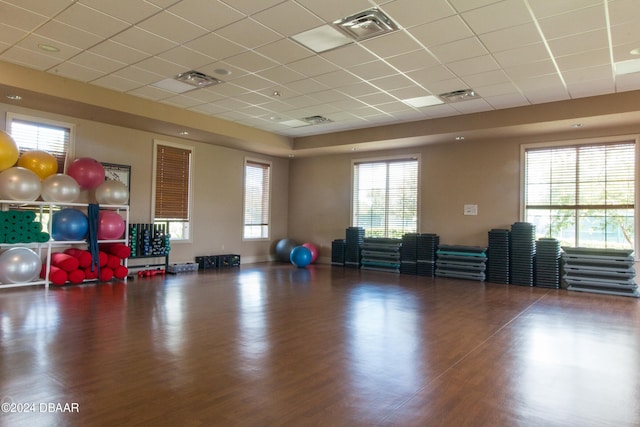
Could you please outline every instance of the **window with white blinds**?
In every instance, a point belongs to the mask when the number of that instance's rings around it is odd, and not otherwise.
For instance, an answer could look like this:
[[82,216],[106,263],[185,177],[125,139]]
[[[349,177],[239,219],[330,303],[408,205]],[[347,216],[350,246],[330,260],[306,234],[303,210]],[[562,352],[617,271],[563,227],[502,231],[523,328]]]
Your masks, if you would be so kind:
[[244,171],[244,215],[243,237],[246,239],[260,239],[269,237],[269,223],[270,185],[270,177],[271,165],[268,163],[246,159]]
[[169,232],[171,240],[189,240],[190,211],[191,165],[194,148],[185,146],[155,142],[154,215],[154,224],[163,226]]
[[586,247],[634,249],[635,189],[635,142],[608,143],[525,149],[525,220],[536,225],[537,237],[551,237],[559,239],[562,245],[576,247]]
[[47,152],[55,157],[58,163],[58,173],[63,173],[67,156],[70,150],[71,142],[71,135],[72,125],[60,124],[48,121],[46,122],[35,118],[31,119],[8,115],[8,122],[9,132],[16,144],[21,154],[27,151],[35,150]]
[[415,158],[353,162],[353,226],[364,227],[366,237],[400,238],[406,233],[417,233],[418,203],[418,177],[419,161]]

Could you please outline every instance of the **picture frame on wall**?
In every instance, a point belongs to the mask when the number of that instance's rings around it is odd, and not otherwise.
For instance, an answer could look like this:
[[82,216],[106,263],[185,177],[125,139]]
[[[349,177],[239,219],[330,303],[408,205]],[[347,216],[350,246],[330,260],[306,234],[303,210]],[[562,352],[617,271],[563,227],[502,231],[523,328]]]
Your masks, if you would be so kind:
[[117,164],[111,163],[101,163],[105,171],[105,180],[112,180],[124,183],[130,193],[131,169],[130,165]]

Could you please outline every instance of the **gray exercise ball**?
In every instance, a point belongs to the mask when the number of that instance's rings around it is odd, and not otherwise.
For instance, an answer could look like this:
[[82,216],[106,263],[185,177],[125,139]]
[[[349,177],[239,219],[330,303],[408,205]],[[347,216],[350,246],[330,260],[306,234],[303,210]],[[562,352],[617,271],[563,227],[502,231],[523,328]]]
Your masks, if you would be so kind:
[[279,240],[276,244],[276,253],[278,260],[283,262],[290,263],[290,254],[293,249],[297,246],[299,246],[295,240],[286,238]]

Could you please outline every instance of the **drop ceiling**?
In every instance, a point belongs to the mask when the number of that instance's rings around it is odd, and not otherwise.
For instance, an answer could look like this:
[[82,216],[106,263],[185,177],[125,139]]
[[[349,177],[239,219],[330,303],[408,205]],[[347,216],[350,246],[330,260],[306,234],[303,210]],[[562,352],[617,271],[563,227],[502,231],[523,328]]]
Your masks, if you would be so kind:
[[[640,35],[640,1],[636,0],[300,0],[0,0],[0,61],[115,92],[282,136],[304,149],[319,148],[321,135],[351,135],[357,129],[394,129],[388,141],[415,140],[419,134],[405,135],[398,127],[404,124],[428,130],[428,123],[452,123],[445,133],[452,135],[463,117],[502,113],[511,109],[531,108],[541,104],[572,108],[576,100],[638,91],[640,83]],[[317,54],[293,40],[293,36],[374,7],[382,11],[397,25],[398,30]],[[191,70],[217,78],[223,83],[178,94],[160,87],[157,83]],[[408,101],[471,88],[477,95],[466,100],[419,107]],[[563,127],[582,118],[579,110],[558,118]],[[373,139],[353,138],[353,143],[375,142],[375,148],[384,147]],[[0,83],[8,93],[12,86],[0,77]],[[351,144],[347,137],[336,138],[344,146]],[[317,116],[327,120],[304,121]],[[473,131],[467,124],[459,129]]]

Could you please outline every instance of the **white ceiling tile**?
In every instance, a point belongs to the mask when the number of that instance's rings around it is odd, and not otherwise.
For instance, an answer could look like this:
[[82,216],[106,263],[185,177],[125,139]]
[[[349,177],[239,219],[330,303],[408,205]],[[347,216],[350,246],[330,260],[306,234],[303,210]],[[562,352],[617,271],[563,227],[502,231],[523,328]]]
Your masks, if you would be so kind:
[[102,56],[89,51],[84,51],[70,60],[69,63],[101,71],[103,75],[113,72],[126,66],[126,64],[108,57]]
[[35,34],[48,38],[54,41],[60,42],[81,49],[86,49],[101,42],[102,38],[92,33],[70,26],[58,21],[53,20],[46,23],[36,30]]
[[310,94],[321,91],[329,89],[327,86],[311,78],[304,78],[306,79],[299,80],[286,84],[287,91],[291,90],[296,92],[300,94]]
[[246,91],[257,91],[273,86],[273,83],[265,79],[253,74],[249,74],[238,78],[233,80],[233,84],[236,84],[248,90]]
[[252,51],[246,51],[246,52],[226,59],[225,62],[249,72],[255,73],[266,69],[278,66],[277,63],[267,58]]
[[634,53],[631,53],[631,51],[640,47],[640,43],[633,43],[631,44],[615,46],[612,50],[613,52],[613,62],[617,62],[635,59],[638,59],[638,55]]
[[167,10],[193,23],[209,30],[215,30],[240,20],[246,16],[243,13],[218,0],[183,0],[168,8]]
[[529,90],[525,90],[524,94],[531,103],[536,104],[540,104],[544,103],[561,101],[570,99],[568,92],[564,93],[556,88],[551,87],[549,88],[535,89]]
[[[71,0],[50,0],[46,1],[38,0],[4,0],[1,2],[20,7],[19,8],[47,16],[55,15],[69,6],[75,1]],[[4,13],[0,13],[3,19],[7,18]],[[0,11],[5,13],[5,11],[0,4]],[[5,22],[12,22],[8,20]]]
[[281,35],[250,18],[247,18],[233,23],[216,31],[219,35],[235,42],[247,48],[252,49],[271,43],[282,38]]
[[197,38],[207,33],[207,30],[173,14],[163,11],[139,23],[137,26],[154,34],[176,43],[181,44]]
[[529,4],[536,18],[539,19],[561,14],[592,6],[602,5],[603,1],[601,0],[564,0],[560,1],[530,1]]
[[126,92],[137,88],[141,86],[141,84],[137,82],[126,79],[112,75],[108,75],[95,80],[91,83],[93,84],[110,89],[121,92]]
[[[92,8],[131,24],[135,24],[161,11],[161,8],[146,1],[116,0],[103,1],[105,0],[80,0],[79,2]],[[47,0],[41,3],[48,3]]]
[[282,0],[223,0],[223,2],[247,15],[250,15],[274,6],[277,4],[282,2]]
[[461,79],[457,78],[453,78],[451,79],[443,80],[435,82],[430,83],[429,86],[426,86],[425,89],[429,90],[432,94],[437,95],[463,89],[468,89],[467,85]]
[[61,62],[64,60],[70,59],[81,51],[81,49],[58,42],[35,34],[31,34],[20,41],[15,45],[25,49],[40,53],[43,51],[38,47],[41,45],[53,45],[60,50],[57,52],[44,52],[45,54],[54,58]]
[[482,98],[465,101],[453,103],[451,105],[455,110],[462,114],[468,114],[486,111],[492,110],[494,108]]
[[476,37],[470,37],[470,38],[459,40],[441,45],[431,47],[430,50],[441,63],[447,63],[475,57],[485,55],[489,53]]
[[461,76],[476,74],[483,72],[499,69],[500,67],[491,55],[485,55],[453,62],[446,64],[456,75]]
[[531,103],[523,95],[518,92],[514,93],[511,93],[483,98],[492,106],[496,109],[500,109],[513,108],[528,105]]
[[285,66],[280,66],[267,69],[259,72],[258,75],[280,85],[282,85],[298,80],[304,79],[306,76],[289,68]]
[[384,104],[397,101],[397,99],[392,96],[382,92],[378,92],[357,97],[357,99],[369,105],[375,106],[380,104]]
[[505,28],[524,24],[533,20],[525,4],[522,0],[505,0],[500,2],[462,13],[462,17],[476,34],[483,34]]
[[394,100],[395,101],[383,104],[379,104],[374,107],[378,109],[385,113],[390,114],[397,114],[403,112],[410,111],[414,110],[406,104],[400,101]]
[[534,23],[525,23],[525,24],[502,29],[483,34],[478,37],[490,51],[496,52],[514,49],[529,45],[542,43],[542,39],[538,30]]
[[231,82],[226,82],[226,83],[215,85],[208,88],[208,90],[216,95],[221,96],[225,99],[230,97],[231,98],[236,98],[248,92],[246,89],[240,86],[235,85]]
[[558,66],[562,72],[578,69],[597,66],[605,64],[610,64],[610,56],[609,49],[598,49],[586,52],[584,52],[558,57],[556,59]]
[[291,36],[304,31],[315,28],[326,23],[299,4],[288,1],[280,4],[253,15],[252,18],[275,31],[285,36]]
[[211,90],[211,86],[206,88],[204,88],[187,92],[186,94],[190,97],[198,100],[203,103],[208,102],[212,102],[224,99],[224,96]]
[[362,82],[360,83],[354,84],[347,86],[342,87],[338,90],[347,96],[356,97],[379,92],[379,89],[367,82]]
[[619,92],[635,90],[640,90],[640,73],[633,73],[624,75],[616,76],[616,91]]
[[385,91],[415,86],[415,83],[406,77],[402,75],[393,75],[391,76],[384,77],[369,81],[371,84]]
[[11,24],[11,26],[27,32],[31,32],[47,21],[47,18],[44,16],[4,2],[0,2],[0,15],[2,18],[2,23],[6,25]]
[[384,61],[380,60],[363,64],[348,68],[348,71],[356,75],[364,80],[370,80],[374,79],[388,76],[396,74],[396,70]]
[[19,41],[26,36],[29,32],[13,27],[9,26],[3,23],[0,23],[0,39],[5,45],[9,46]]
[[71,79],[80,81],[84,82],[88,82],[103,76],[104,73],[95,69],[87,67],[70,62],[63,62],[65,63],[58,64],[55,69],[55,74]]
[[94,34],[104,37],[110,37],[128,28],[131,25],[125,21],[116,18],[79,3],[74,4],[56,16],[56,20]]
[[503,70],[494,70],[481,73],[468,75],[464,77],[464,81],[468,84],[469,87],[476,88],[481,86],[485,86],[509,82],[510,80],[509,78]]
[[286,65],[287,64],[313,55],[312,52],[289,39],[285,38],[255,49],[255,51],[275,61]]
[[413,27],[407,31],[415,37],[419,42],[428,47],[442,44],[453,41],[470,37],[474,35],[473,33],[465,23],[459,16],[452,16],[434,22]]
[[382,58],[390,57],[417,50],[421,48],[421,47],[415,40],[402,30],[366,40],[361,43],[365,48]]
[[245,51],[241,46],[214,33],[210,33],[185,44],[186,47],[193,49],[213,58],[219,59],[223,59],[240,54]]
[[338,88],[348,85],[357,83],[361,81],[361,79],[350,73],[344,70],[338,70],[320,75],[314,77],[314,81],[315,80],[327,86],[327,87]]
[[491,4],[496,3],[503,0],[449,0],[453,6],[458,12],[462,12],[483,7]]
[[322,74],[337,70],[338,68],[330,62],[326,60],[319,56],[314,56],[307,58],[288,64],[290,68],[307,76],[311,77]]
[[25,49],[18,46],[14,46],[0,54],[0,59],[43,71],[48,69],[60,63],[62,61],[52,56],[42,54],[34,50]]
[[189,108],[197,106],[203,103],[193,98],[191,98],[185,95],[179,95],[163,99],[163,103],[170,105],[176,106],[182,108]]
[[567,13],[539,20],[539,24],[546,39],[552,39],[569,36],[575,34],[601,29],[606,27],[606,22],[604,9],[601,5],[597,7],[590,7]]
[[163,38],[138,27],[132,27],[114,36],[112,40],[152,55],[157,54],[170,49],[176,47],[177,43]]
[[163,74],[158,69],[158,72],[154,72],[147,69],[134,66],[130,66],[117,71],[111,74],[113,76],[120,77],[124,79],[139,83],[141,85],[151,85],[171,75]]
[[407,76],[423,86],[428,86],[432,82],[447,80],[454,78],[455,76],[449,69],[443,66],[435,66],[407,73]]
[[531,63],[514,66],[505,68],[505,71],[510,78],[514,80],[526,79],[528,78],[556,73],[557,71],[552,60],[544,60]]
[[616,46],[628,44],[635,44],[636,46],[640,45],[640,28],[634,20],[633,22],[627,22],[619,25],[611,26],[611,31],[612,45]]
[[97,45],[92,47],[89,51],[108,58],[128,64],[137,62],[150,56],[149,54],[120,43],[111,40],[107,40]]
[[343,47],[322,53],[321,56],[338,66],[346,68],[356,65],[378,60],[378,58],[359,44],[351,44]]
[[530,78],[514,79],[514,83],[521,91],[525,93],[539,91],[546,91],[546,92],[554,90],[561,92],[565,92],[565,89],[561,79],[558,75],[554,73]]
[[572,35],[565,37],[554,39],[548,41],[549,46],[554,56],[562,56],[603,48],[608,48],[609,43],[608,38],[608,33],[606,28],[596,30]]
[[520,48],[512,49],[504,51],[496,52],[493,55],[496,60],[502,67],[507,68],[515,66],[524,65],[528,63],[546,60],[550,60],[551,58],[547,49],[544,43],[536,43],[538,44],[524,46]]
[[325,0],[321,1],[315,0],[298,0],[296,1],[312,12],[316,14],[327,23],[340,19],[371,8],[371,4],[366,0],[351,0],[347,1],[341,0]]
[[640,21],[640,9],[637,0],[616,0],[614,1],[609,1],[607,5],[609,13],[611,25],[614,26],[619,24],[631,22],[637,26],[638,21]]
[[613,85],[613,77],[614,73],[610,64],[606,64],[604,65],[576,69],[568,71],[562,73],[564,79],[567,85],[593,81],[600,81],[608,79]]
[[446,0],[438,0],[422,1],[416,2],[412,0],[397,0],[384,4],[381,9],[395,22],[403,28],[409,28],[421,24],[438,20],[455,14],[454,10]]
[[410,86],[412,87],[401,88],[393,90],[387,92],[398,99],[409,99],[419,97],[432,95],[430,92],[421,87]]
[[568,83],[568,89],[572,98],[579,98],[586,97],[603,95],[611,93],[615,91],[615,86],[612,78],[610,77],[600,80],[593,80],[574,83]]
[[266,96],[259,92],[249,92],[238,97],[238,101],[239,100],[253,106],[267,104],[271,102],[273,98],[272,96]]
[[186,70],[197,69],[214,62],[214,58],[202,54],[194,50],[181,45],[157,55],[157,57],[163,60],[171,62],[179,65]]
[[385,59],[387,62],[400,71],[404,73],[429,67],[439,65],[438,61],[430,52],[423,50],[420,50],[411,52]]
[[509,82],[500,83],[487,85],[474,85],[472,86],[480,96],[484,99],[494,97],[519,93],[518,90],[513,83]]
[[151,57],[135,64],[135,69],[140,69],[145,70],[158,76],[160,76],[160,79],[152,80],[151,83],[156,82],[164,78],[172,77],[182,72],[189,71],[189,70],[178,64],[164,60],[158,57]]

